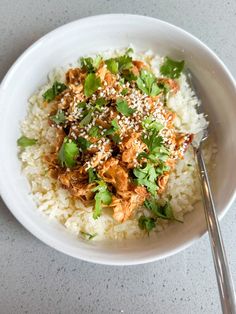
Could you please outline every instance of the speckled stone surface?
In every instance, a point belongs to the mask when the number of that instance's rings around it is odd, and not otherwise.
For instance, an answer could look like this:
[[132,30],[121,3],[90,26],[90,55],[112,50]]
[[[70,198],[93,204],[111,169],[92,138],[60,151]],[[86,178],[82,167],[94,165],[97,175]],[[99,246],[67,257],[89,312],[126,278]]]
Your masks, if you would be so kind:
[[[199,240],[195,245],[179,254],[158,262],[140,266],[130,267],[110,267],[91,264],[68,257],[46,246],[30,234],[17,222],[1,201],[0,206],[0,314],[21,313],[40,313],[44,314],[55,313],[158,313],[165,314],[174,313],[178,314],[187,313],[221,313],[220,306],[209,242],[207,236]],[[236,19],[236,0],[201,0],[197,1],[181,0],[155,0],[111,1],[107,0],[67,1],[56,0],[50,1],[37,0],[33,1],[25,0],[18,1],[6,0],[0,0],[0,7],[1,16],[0,23],[0,81],[12,63],[24,50],[36,40],[49,31],[67,22],[86,16],[107,13],[130,13],[148,15],[162,19],[181,27],[195,35],[202,40],[218,54],[229,68],[236,77],[236,43],[235,39]],[[236,202],[221,222],[221,226],[229,261],[235,282],[236,280]]]

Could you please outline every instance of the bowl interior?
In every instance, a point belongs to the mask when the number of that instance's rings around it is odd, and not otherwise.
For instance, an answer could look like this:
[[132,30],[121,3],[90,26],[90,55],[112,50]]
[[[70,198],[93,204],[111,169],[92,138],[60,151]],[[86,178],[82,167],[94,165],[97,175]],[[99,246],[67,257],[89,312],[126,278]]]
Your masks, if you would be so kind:
[[186,216],[184,224],[174,224],[155,238],[151,237],[140,241],[104,242],[87,242],[76,239],[65,231],[63,227],[38,213],[34,204],[29,196],[30,189],[26,179],[22,176],[17,155],[16,141],[19,136],[19,123],[25,116],[27,109],[27,101],[30,95],[41,85],[45,83],[48,72],[56,67],[64,65],[76,60],[81,56],[91,53],[104,51],[108,49],[123,48],[132,43],[137,50],[145,51],[150,48],[156,53],[186,60],[186,64],[194,76],[194,83],[208,115],[211,125],[211,131],[218,148],[216,160],[216,166],[211,177],[211,181],[217,212],[222,215],[232,200],[235,191],[236,179],[232,172],[236,154],[236,146],[233,141],[236,130],[235,86],[232,78],[218,58],[202,43],[187,33],[171,25],[161,21],[146,17],[127,15],[107,15],[88,18],[68,24],[50,33],[37,42],[24,53],[13,66],[2,83],[0,93],[0,111],[1,115],[0,136],[1,140],[0,151],[0,168],[1,172],[0,183],[2,197],[18,220],[30,231],[44,242],[70,255],[86,260],[108,264],[135,264],[162,258],[180,250],[201,236],[206,229],[203,210],[201,205]]

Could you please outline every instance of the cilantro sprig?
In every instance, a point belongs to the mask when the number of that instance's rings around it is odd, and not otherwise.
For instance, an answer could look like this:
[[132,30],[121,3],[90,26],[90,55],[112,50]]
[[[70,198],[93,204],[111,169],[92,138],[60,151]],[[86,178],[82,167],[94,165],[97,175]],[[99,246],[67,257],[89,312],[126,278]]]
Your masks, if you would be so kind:
[[167,148],[164,145],[163,138],[159,134],[158,126],[157,124],[155,128],[150,129],[148,134],[142,136],[142,141],[147,145],[149,152],[148,154],[144,152],[139,155],[139,158],[143,157],[147,158],[153,162],[157,162],[158,160],[163,162],[167,160],[169,156],[169,152]]
[[149,209],[152,214],[153,214],[155,218],[159,218],[167,220],[175,220],[179,222],[183,222],[175,218],[172,207],[169,201],[164,201],[166,202],[160,201],[159,202],[154,198],[152,197],[146,200],[145,199],[144,206],[148,209]]
[[145,230],[149,233],[154,227],[155,229],[158,219],[170,220],[174,220],[182,223],[183,222],[175,218],[172,207],[169,201],[158,201],[153,197],[152,197],[144,201],[144,206],[150,211],[151,217],[146,216],[142,215],[143,216],[139,217],[138,222],[140,229]]
[[67,168],[71,168],[75,166],[76,164],[76,158],[78,157],[79,153],[79,149],[76,143],[66,137],[65,137],[62,145],[59,151],[58,155],[58,159],[62,167],[66,166]]
[[153,73],[149,71],[145,70],[141,70],[140,76],[138,78],[136,82],[138,88],[145,94],[151,96],[157,96],[161,91],[162,90],[158,87],[157,80],[157,79]]
[[158,175],[157,173],[154,165],[150,163],[148,163],[143,167],[138,167],[134,169],[133,170],[133,174],[134,174],[136,178],[135,180],[138,185],[140,185],[145,186],[150,193],[155,196],[156,196],[158,188],[158,186],[156,180]]
[[98,55],[94,58],[90,57],[83,58],[85,57],[80,58],[81,65],[88,73],[92,72],[96,72],[96,71],[99,67],[102,61],[102,57]]
[[43,95],[44,101],[45,99],[48,103],[49,102],[55,99],[55,97],[65,90],[66,88],[67,90],[67,86],[64,84],[57,81],[55,81],[51,88],[48,89]]
[[161,65],[160,70],[160,71],[162,75],[173,79],[179,78],[184,68],[184,61],[176,61],[168,57],[165,57],[164,63]]
[[102,205],[108,205],[111,203],[112,199],[112,195],[110,191],[108,189],[107,185],[104,181],[100,180],[95,181],[98,185],[91,191],[96,192],[94,199],[95,199],[95,203],[93,213],[93,218],[96,219],[99,217],[100,217],[102,210]]
[[115,58],[112,58],[105,60],[105,64],[107,65],[107,68],[111,73],[116,74],[120,74],[124,80],[131,82],[132,81],[134,81],[138,78],[133,74],[132,69],[133,65],[132,61],[132,57],[130,55],[133,51],[132,47],[131,49],[130,47],[126,52],[125,54]]
[[155,120],[156,119],[152,117],[154,116],[149,116],[145,118],[142,123],[143,128],[147,130],[152,130],[150,131],[154,130],[159,132],[164,126],[159,122]]

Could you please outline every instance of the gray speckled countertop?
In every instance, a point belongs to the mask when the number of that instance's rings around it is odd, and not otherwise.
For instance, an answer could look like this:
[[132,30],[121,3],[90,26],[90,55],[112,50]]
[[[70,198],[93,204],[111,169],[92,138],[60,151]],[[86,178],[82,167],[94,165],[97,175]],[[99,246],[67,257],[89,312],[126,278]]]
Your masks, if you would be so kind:
[[[199,240],[196,244],[179,254],[158,262],[140,266],[128,267],[113,267],[96,265],[80,261],[62,254],[48,247],[35,238],[18,223],[1,201],[0,208],[0,314],[21,313],[165,313],[208,313],[221,313],[220,306],[209,242],[207,236]],[[162,19],[181,27],[195,35],[202,40],[218,54],[236,77],[236,43],[235,39],[236,19],[236,0],[201,0],[197,1],[181,0],[135,0],[131,1],[123,0],[116,1],[102,0],[72,1],[14,0],[0,0],[0,7],[1,16],[0,23],[0,81],[12,63],[24,50],[36,40],[49,31],[67,22],[86,16],[107,13],[130,13],[148,15]],[[221,226],[229,261],[234,278],[236,281],[236,202],[221,222]]]

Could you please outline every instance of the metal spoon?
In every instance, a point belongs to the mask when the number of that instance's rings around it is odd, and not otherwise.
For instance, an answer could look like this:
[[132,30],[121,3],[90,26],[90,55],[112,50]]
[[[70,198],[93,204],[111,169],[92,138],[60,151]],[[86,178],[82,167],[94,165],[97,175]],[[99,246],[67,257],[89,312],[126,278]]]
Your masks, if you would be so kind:
[[[197,134],[198,141],[193,141],[192,145],[194,150],[196,162],[197,163],[201,187],[203,202],[204,206],[207,225],[211,246],[214,263],[218,286],[221,301],[222,311],[225,314],[236,314],[236,305],[234,287],[232,277],[229,269],[228,262],[226,256],[221,233],[218,219],[213,199],[207,172],[202,154],[202,143],[207,139],[208,135],[208,129],[205,129],[201,134]],[[194,92],[193,85],[191,79],[191,75],[189,71],[188,71],[187,75],[189,83]],[[198,106],[198,113],[203,113],[202,108]]]

